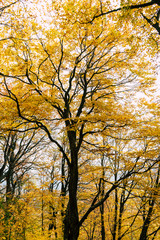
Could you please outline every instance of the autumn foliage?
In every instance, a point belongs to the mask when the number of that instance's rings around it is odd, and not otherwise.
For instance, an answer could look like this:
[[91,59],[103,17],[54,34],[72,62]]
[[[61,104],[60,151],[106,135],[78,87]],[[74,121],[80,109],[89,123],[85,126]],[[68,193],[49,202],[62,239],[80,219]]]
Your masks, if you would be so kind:
[[160,5],[159,1],[129,1],[81,0],[48,1],[34,0],[30,1],[18,0],[14,1],[0,1],[0,18],[2,27],[0,31],[0,106],[1,110],[0,121],[0,238],[8,240],[45,240],[50,239],[61,240],[98,240],[126,240],[130,239],[141,240],[158,240],[160,236],[159,186],[160,168],[159,142],[160,138],[158,83],[159,39],[160,29],[159,25]]

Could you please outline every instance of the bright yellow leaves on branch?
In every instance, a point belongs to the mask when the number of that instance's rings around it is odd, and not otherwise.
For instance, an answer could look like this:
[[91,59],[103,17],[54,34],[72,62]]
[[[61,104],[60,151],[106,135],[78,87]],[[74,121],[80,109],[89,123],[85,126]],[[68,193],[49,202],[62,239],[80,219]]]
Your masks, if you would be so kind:
[[[156,50],[151,50],[144,27],[144,19],[140,11],[133,10],[130,14],[138,17],[132,21],[127,16],[129,8],[123,6],[124,2],[114,8],[123,7],[109,14],[103,14],[114,9],[111,1],[88,0],[82,1],[78,0],[54,1],[33,1],[24,2],[25,8],[20,9],[19,5],[12,8],[13,13],[0,35],[0,49],[2,53],[0,61],[0,88],[2,113],[0,117],[2,128],[7,129],[14,128],[24,130],[24,125],[31,129],[42,129],[48,135],[50,143],[55,143],[58,157],[58,168],[56,177],[49,183],[47,179],[41,188],[41,197],[36,203],[41,205],[42,214],[44,197],[49,210],[52,214],[52,231],[61,216],[61,225],[67,240],[77,240],[82,223],[89,230],[84,223],[90,214],[97,213],[99,207],[112,195],[113,202],[115,194],[115,216],[118,203],[118,190],[122,195],[125,190],[130,193],[131,181],[135,179],[136,184],[137,179],[131,177],[149,170],[153,163],[148,157],[152,157],[154,161],[158,161],[158,147],[151,153],[152,143],[151,138],[155,130],[147,129],[146,121],[149,114],[154,115],[151,111],[144,118],[137,110],[139,106],[132,102],[136,99],[134,95],[136,91],[144,92],[154,81],[155,65],[151,60],[155,55]],[[45,195],[48,191],[46,185],[52,184],[55,179],[57,186],[50,191],[55,193],[62,199],[68,201],[68,205],[60,202],[61,208],[57,210],[57,204],[51,205],[52,195],[48,199]],[[127,1],[127,4],[135,4],[135,1]],[[101,220],[104,213],[101,208]],[[84,186],[85,194],[81,194]],[[104,166],[103,158],[107,162]],[[86,186],[92,190],[87,191]],[[87,169],[87,175],[83,174]]]
[[[37,14],[36,6],[38,2],[33,0],[30,4],[25,3],[28,10],[24,18],[24,12],[19,12],[19,8],[13,7],[15,13],[12,20],[15,23],[17,30],[13,32],[12,25],[9,25],[11,31],[7,36],[6,40],[0,42],[1,53],[2,52],[0,65],[1,79],[2,83],[1,88],[2,95],[7,95],[7,101],[4,103],[2,98],[2,104],[6,110],[5,104],[11,104],[13,112],[10,116],[12,120],[21,115],[32,123],[38,119],[43,121],[59,117],[62,118],[62,113],[66,107],[65,97],[68,98],[69,109],[70,113],[67,117],[79,122],[81,126],[83,121],[88,121],[88,129],[93,127],[93,123],[102,120],[102,130],[106,122],[111,125],[118,124],[116,125],[127,124],[131,119],[131,111],[125,111],[121,101],[117,100],[123,95],[123,105],[124,103],[124,92],[139,86],[143,83],[143,89],[154,82],[154,68],[146,50],[146,39],[145,34],[140,25],[136,25],[126,22],[125,15],[123,18],[121,12],[114,13],[111,15],[106,15],[101,18],[97,18],[91,23],[93,16],[109,11],[112,5],[109,1],[73,1],[69,0],[67,1],[40,1],[38,8],[39,12],[44,14]],[[5,33],[1,33],[3,39],[7,33],[8,26],[4,27]],[[79,113],[76,109],[81,108],[80,103],[84,105]],[[139,28],[139,34],[133,34]],[[16,19],[21,13],[23,17]],[[7,111],[4,115],[6,120]],[[93,107],[94,111],[90,111]]]

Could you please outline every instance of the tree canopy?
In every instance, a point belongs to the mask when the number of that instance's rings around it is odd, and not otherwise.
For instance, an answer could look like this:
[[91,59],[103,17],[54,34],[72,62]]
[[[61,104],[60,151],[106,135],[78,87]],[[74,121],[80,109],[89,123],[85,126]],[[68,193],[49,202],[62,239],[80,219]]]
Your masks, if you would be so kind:
[[[142,240],[159,238],[159,198],[158,194],[159,182],[159,163],[160,159],[159,150],[159,112],[158,99],[155,95],[157,81],[159,45],[159,1],[110,1],[92,0],[34,1],[5,1],[0,8],[1,16],[0,48],[1,52],[0,67],[0,97],[1,107],[0,126],[2,134],[2,146],[1,151],[7,157],[2,160],[0,171],[0,177],[3,181],[1,192],[1,205],[0,213],[3,219],[0,235],[5,239],[62,239],[67,240],[88,239],[137,239]],[[21,190],[13,194],[10,182],[14,183],[13,175],[18,173],[19,169],[27,169],[21,178]],[[9,171],[12,162],[17,163]],[[17,153],[21,155],[17,162]],[[27,161],[23,161],[27,152]],[[19,226],[19,234],[15,226]],[[33,158],[32,152],[37,153]],[[26,168],[31,163],[31,168]]]

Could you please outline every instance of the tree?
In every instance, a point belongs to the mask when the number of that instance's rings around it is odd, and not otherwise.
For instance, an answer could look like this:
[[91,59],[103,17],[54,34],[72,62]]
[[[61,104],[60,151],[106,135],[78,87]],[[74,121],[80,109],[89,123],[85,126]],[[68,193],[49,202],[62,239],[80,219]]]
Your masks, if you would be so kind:
[[[133,37],[131,31],[136,30],[131,26],[122,26],[116,16],[110,16],[99,18],[94,16],[94,21],[86,22],[88,18],[92,19],[97,8],[94,7],[102,1],[96,1],[92,5],[89,1],[81,2],[69,1],[53,3],[52,19],[46,18],[48,29],[35,22],[24,22],[24,29],[13,33],[12,38],[7,40],[7,50],[2,44],[4,63],[0,72],[1,80],[1,95],[12,108],[10,117],[5,109],[1,118],[2,128],[17,131],[25,131],[24,126],[28,129],[44,130],[49,140],[57,146],[68,169],[68,192],[69,198],[64,219],[64,240],[74,240],[78,239],[80,228],[91,212],[102,205],[124,180],[136,174],[142,174],[152,168],[159,160],[159,156],[155,155],[153,162],[148,159],[144,160],[145,148],[138,151],[131,157],[127,156],[128,164],[124,164],[125,168],[108,187],[102,196],[103,180],[99,178],[97,191],[91,198],[90,204],[81,217],[79,213],[77,194],[79,182],[79,163],[86,158],[81,149],[90,149],[90,154],[95,157],[94,152],[104,147],[100,139],[105,136],[115,138],[119,129],[123,129],[129,134],[136,121],[130,110],[126,108],[127,104],[120,99],[127,96],[126,91],[130,91],[134,84],[143,90],[142,85],[149,85],[153,80],[152,75],[153,71],[149,74],[148,68],[153,69],[143,50],[146,46],[144,38],[145,34],[141,30],[141,36]],[[64,147],[60,139],[65,132],[69,152]],[[113,152],[114,146],[108,142],[104,148],[109,152]]]
[[[1,210],[4,209],[4,218],[2,222],[3,223],[5,235],[7,239],[10,239],[11,233],[10,227],[17,222],[14,218],[13,209],[14,207],[17,212],[19,210],[15,208],[15,204],[19,205],[18,201],[21,197],[23,187],[27,173],[32,169],[35,162],[36,155],[38,154],[35,152],[41,149],[38,143],[42,144],[43,136],[41,138],[37,138],[35,131],[26,132],[22,133],[15,132],[9,131],[11,132],[5,132],[1,133],[1,143],[0,141],[1,149],[1,158],[3,161],[1,169],[0,182],[3,190],[1,194],[2,198]],[[3,194],[6,197],[3,200]],[[3,192],[5,188],[5,193]]]

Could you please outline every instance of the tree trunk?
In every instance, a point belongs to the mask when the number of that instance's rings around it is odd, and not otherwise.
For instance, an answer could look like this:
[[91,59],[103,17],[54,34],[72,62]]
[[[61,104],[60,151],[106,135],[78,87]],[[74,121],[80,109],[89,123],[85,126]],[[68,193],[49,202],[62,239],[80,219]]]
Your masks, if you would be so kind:
[[146,240],[147,239],[147,235],[148,229],[151,221],[152,211],[153,213],[154,200],[152,200],[150,204],[150,205],[147,216],[144,222],[140,236],[139,240]]
[[112,236],[113,234],[113,240],[116,240],[117,236],[117,220],[118,206],[118,198],[117,187],[115,190],[115,204],[114,215],[114,219],[113,232]]
[[70,147],[71,159],[71,163],[69,167],[69,200],[65,218],[64,223],[64,240],[77,240],[79,235],[79,220],[78,215],[77,196],[78,174],[78,153],[76,147],[76,132],[74,131],[68,131],[68,136]]
[[125,197],[125,190],[124,188],[121,195],[120,204],[119,213],[118,228],[118,240],[121,240],[122,237],[121,236],[122,222],[122,216],[124,211]]
[[[100,205],[101,220],[101,239],[104,240],[105,240],[105,231],[104,216],[104,203],[102,203],[101,207]],[[103,179],[102,183],[101,198],[104,198],[104,191],[105,187],[104,180],[105,176],[104,163],[104,157],[103,155],[101,159],[102,175],[102,179]]]
[[56,221],[56,215],[57,213],[52,205],[49,206],[50,219],[49,228],[48,226],[49,237],[51,237],[52,231],[53,228],[54,230],[55,236],[55,240],[58,238],[57,230]]
[[104,240],[105,240],[105,232],[104,219],[104,203],[100,206],[101,218],[101,239]]

